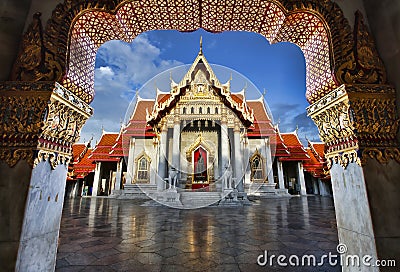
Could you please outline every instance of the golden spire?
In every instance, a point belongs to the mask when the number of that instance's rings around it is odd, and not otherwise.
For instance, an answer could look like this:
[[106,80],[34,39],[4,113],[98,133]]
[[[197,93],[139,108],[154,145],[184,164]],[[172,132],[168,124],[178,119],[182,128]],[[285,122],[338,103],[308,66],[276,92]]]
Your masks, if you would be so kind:
[[202,36],[200,36],[200,49],[199,54],[202,54]]

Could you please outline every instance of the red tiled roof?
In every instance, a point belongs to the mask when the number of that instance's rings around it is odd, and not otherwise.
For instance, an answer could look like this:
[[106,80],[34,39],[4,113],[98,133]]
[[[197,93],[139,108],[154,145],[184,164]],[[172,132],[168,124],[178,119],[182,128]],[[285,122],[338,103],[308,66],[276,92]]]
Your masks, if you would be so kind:
[[77,144],[73,144],[72,149],[72,154],[74,163],[75,161],[79,161],[80,157],[81,156],[83,151],[85,151],[86,147],[86,144],[84,143],[75,143]]
[[281,133],[281,136],[286,146],[291,147],[301,147],[303,146],[295,133]]
[[[115,142],[118,136],[118,133],[104,133],[101,138],[97,145],[95,146],[100,147],[105,147],[114,145]],[[96,150],[96,149],[97,148],[93,149]]]
[[67,180],[70,181],[75,180],[79,178],[83,178],[89,173],[93,171],[94,171],[95,166],[92,162],[92,160],[88,158],[91,154],[92,149],[88,148],[87,144],[79,143],[78,144],[74,144],[72,147],[73,153],[73,159],[68,168],[68,175]]
[[[136,105],[135,108],[133,115],[132,114],[131,119],[127,125],[124,130],[124,135],[137,136],[145,136],[152,137],[154,136],[153,131],[151,126],[147,125],[146,118],[146,108],[150,113],[152,110],[154,105],[154,101],[152,100],[139,100]],[[161,96],[165,97],[168,95],[161,94],[163,95],[158,95]]]
[[272,136],[275,134],[275,130],[268,115],[264,104],[262,100],[257,100],[259,101],[250,101],[246,102],[250,109],[252,109],[254,113],[254,116],[255,120],[253,126],[248,127],[248,137],[263,136]]
[[293,133],[282,133],[281,135],[284,143],[287,147],[290,154],[290,157],[281,157],[280,160],[283,161],[302,161],[310,159],[307,153],[299,139],[296,133],[295,132]]
[[[110,156],[115,157],[123,157],[124,155],[124,150],[122,144],[123,139],[123,135],[124,134],[120,133],[115,143],[112,147],[110,152],[109,153]],[[126,154],[128,153],[126,152],[125,152]],[[127,149],[126,151],[128,151]]]
[[305,161],[304,161],[303,165],[305,170],[310,173],[315,177],[319,178],[326,179],[330,178],[329,174],[325,174],[324,167],[325,169],[325,162],[320,160],[316,155],[312,148],[306,148],[306,150],[310,158],[309,160]]
[[77,174],[82,174],[86,173],[86,174],[91,172],[94,171],[95,167],[95,164],[93,164],[93,160],[88,157],[91,155],[92,148],[91,150],[90,147],[83,157],[79,162],[73,165],[74,172]]
[[115,133],[103,133],[103,134],[99,142],[93,150],[90,156],[88,157],[93,161],[118,161],[118,158],[113,157],[109,154],[116,141],[119,134]]
[[154,104],[154,100],[143,100],[139,99],[136,104],[135,107],[135,109],[133,114],[131,117],[131,121],[146,121],[146,109],[148,109],[148,112],[151,112],[153,108]]
[[320,158],[324,158],[325,152],[325,144],[323,143],[313,143],[311,142],[309,143],[311,148],[317,153]]
[[290,156],[290,152],[289,152],[287,147],[284,143],[280,133],[279,134],[279,130],[277,130],[276,133],[276,151],[275,156],[278,157],[286,157]]

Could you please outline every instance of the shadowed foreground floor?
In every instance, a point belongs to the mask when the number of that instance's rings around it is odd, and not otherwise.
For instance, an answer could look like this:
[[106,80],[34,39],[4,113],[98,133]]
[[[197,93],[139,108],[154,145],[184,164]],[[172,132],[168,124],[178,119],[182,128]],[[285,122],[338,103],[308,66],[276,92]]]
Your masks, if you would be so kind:
[[279,267],[275,258],[273,267],[268,265],[263,267],[257,265],[257,257],[267,249],[268,256],[284,254],[288,259],[292,253],[300,257],[306,254],[314,254],[318,261],[320,256],[330,252],[335,253],[338,242],[333,201],[328,197],[309,196],[311,197],[294,197],[290,199],[269,199],[255,200],[254,205],[238,208],[211,207],[193,210],[179,210],[161,206],[145,207],[139,205],[144,202],[139,200],[119,200],[104,198],[81,198],[66,201],[62,218],[56,271],[175,271],[252,271],[341,271],[339,266],[333,267],[326,262],[324,266],[288,267]]

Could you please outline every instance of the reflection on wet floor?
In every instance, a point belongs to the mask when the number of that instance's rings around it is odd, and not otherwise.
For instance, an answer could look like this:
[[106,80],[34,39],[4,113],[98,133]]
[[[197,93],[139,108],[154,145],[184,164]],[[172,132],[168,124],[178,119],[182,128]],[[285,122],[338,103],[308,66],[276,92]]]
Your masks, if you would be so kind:
[[310,197],[294,197],[290,199],[266,199],[256,200],[252,206],[231,208],[225,207],[210,207],[192,210],[181,210],[158,206],[140,206],[143,200],[119,200],[104,198],[83,198],[65,201],[61,226],[56,271],[231,271],[341,271],[340,266],[332,267],[327,263],[318,267],[280,267],[275,261],[272,267],[268,265],[263,267],[257,265],[257,257],[267,249],[268,256],[284,254],[288,257],[292,254],[300,256],[313,253],[317,259],[324,254],[335,253],[338,242],[334,210],[332,198],[326,197],[312,196]]

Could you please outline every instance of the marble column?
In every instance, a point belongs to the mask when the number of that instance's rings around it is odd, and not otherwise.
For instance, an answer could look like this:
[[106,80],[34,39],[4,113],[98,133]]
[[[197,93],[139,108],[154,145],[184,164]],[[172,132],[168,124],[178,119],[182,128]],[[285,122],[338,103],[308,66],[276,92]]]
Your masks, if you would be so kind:
[[[400,208],[398,180],[400,180],[400,153],[398,141],[398,118],[396,104],[396,91],[392,86],[381,84],[350,84],[342,85],[307,108],[307,112],[319,129],[321,141],[327,143],[325,157],[330,168],[331,179],[339,241],[347,246],[345,257],[351,255],[365,256],[370,255],[372,264],[378,257],[382,260],[395,259],[399,262],[400,250],[399,246],[400,242],[399,230],[400,220],[399,214]],[[343,271],[379,271],[379,267],[374,266],[366,267],[349,267],[343,267]]]
[[[178,106],[176,106],[175,111],[174,121],[173,132],[173,141],[172,160],[172,166],[179,171],[180,171],[180,130],[181,129],[180,125],[179,110]],[[179,176],[179,172],[178,173],[178,178]]]
[[126,183],[128,184],[132,184],[134,180],[134,172],[135,164],[134,160],[135,152],[135,138],[131,137],[133,138],[130,138],[129,146],[129,150],[127,166],[127,172]]
[[[54,271],[55,267],[59,233],[66,186],[67,170],[72,151],[72,145],[76,142],[81,127],[92,113],[92,109],[84,102],[56,82],[39,82],[0,82],[1,95],[0,100],[0,105],[5,107],[1,111],[11,113],[3,115],[0,129],[3,136],[0,140],[0,246],[0,262],[2,271]],[[10,139],[18,139],[17,143],[11,144]],[[55,122],[55,116],[60,116],[59,122]],[[14,112],[19,114],[15,116]]]
[[269,139],[265,138],[264,141],[265,150],[266,162],[266,169],[268,178],[268,182],[269,184],[273,184],[274,183],[274,179],[273,166],[272,167],[273,162],[272,160],[270,143]]
[[101,181],[101,162],[96,162],[96,164],[94,176],[92,191],[92,196],[97,196],[98,194],[99,185]]
[[244,187],[243,166],[243,160],[241,147],[240,136],[240,129],[239,125],[236,121],[235,123],[234,132],[234,155],[235,167],[234,171],[236,179],[238,191],[240,192],[244,192]]
[[321,180],[319,177],[318,179],[319,195],[323,196],[327,195],[325,185]]
[[114,188],[112,188],[112,192],[116,190],[119,191],[121,188],[122,171],[123,165],[123,158],[121,158],[117,164],[117,165],[116,177],[115,184]]
[[314,177],[312,178],[313,190],[314,195],[319,195],[319,188],[318,179]]
[[164,180],[167,176],[167,132],[168,130],[165,124],[162,128],[161,135],[161,139],[159,145],[159,163],[157,179],[157,191],[161,191],[165,190],[165,184]]
[[300,186],[300,195],[307,195],[305,181],[303,168],[303,164],[302,162],[298,162],[297,165],[297,179],[298,183]]
[[227,166],[231,167],[230,162],[230,146],[228,134],[228,130],[226,113],[226,109],[223,107],[221,111],[222,118],[221,119],[221,149],[222,153],[221,156],[221,160],[222,170],[221,177],[224,175],[226,167]]
[[282,162],[278,160],[277,161],[278,177],[279,185],[279,189],[285,189],[284,175],[283,172],[283,162]]

